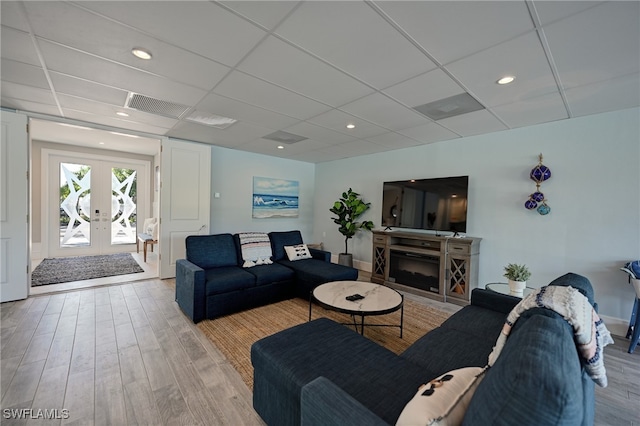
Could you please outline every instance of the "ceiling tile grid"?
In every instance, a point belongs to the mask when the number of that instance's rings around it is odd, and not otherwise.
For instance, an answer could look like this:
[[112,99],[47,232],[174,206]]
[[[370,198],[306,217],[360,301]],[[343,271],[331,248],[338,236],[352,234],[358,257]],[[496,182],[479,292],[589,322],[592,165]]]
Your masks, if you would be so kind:
[[[95,1],[1,2],[1,106],[50,116],[54,119],[84,121],[121,130],[188,139],[215,145],[308,162],[321,162],[616,110],[640,106],[640,1],[634,1],[346,1],[163,1],[129,2]],[[123,107],[130,92],[163,101],[184,105],[187,111],[177,120]],[[224,130],[185,121],[185,117],[195,110],[239,120]],[[455,116],[457,107],[441,100],[468,93],[483,109]],[[278,150],[277,143],[262,137],[281,130],[308,138]],[[412,108],[436,101],[450,117],[433,121]],[[131,55],[133,47],[147,48],[153,56],[146,62]],[[516,76],[512,84],[501,86],[496,80],[507,74]],[[115,115],[125,110],[129,117]]]

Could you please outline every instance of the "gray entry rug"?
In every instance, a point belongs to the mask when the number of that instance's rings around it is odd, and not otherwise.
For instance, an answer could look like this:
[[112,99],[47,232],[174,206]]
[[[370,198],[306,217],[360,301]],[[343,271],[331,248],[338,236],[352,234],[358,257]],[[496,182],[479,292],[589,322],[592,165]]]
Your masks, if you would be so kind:
[[32,286],[38,286],[99,278],[127,274],[140,273],[144,271],[135,260],[130,253],[117,253],[119,254],[60,258],[46,258],[32,271]]

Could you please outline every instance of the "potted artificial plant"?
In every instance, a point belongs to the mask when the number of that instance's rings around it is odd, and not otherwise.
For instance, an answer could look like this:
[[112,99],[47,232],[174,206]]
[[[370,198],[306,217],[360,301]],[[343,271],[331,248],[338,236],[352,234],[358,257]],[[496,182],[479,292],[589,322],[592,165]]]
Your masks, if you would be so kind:
[[344,253],[339,253],[339,264],[350,266],[353,264],[352,255],[348,253],[348,241],[361,229],[371,230],[374,225],[372,221],[367,221],[357,222],[358,218],[370,207],[370,203],[365,203],[358,193],[349,188],[348,192],[343,192],[341,198],[335,202],[330,211],[337,216],[332,218],[334,222],[339,225],[338,231],[345,237],[345,248]]
[[511,263],[504,267],[504,275],[508,280],[510,289],[510,293],[517,296],[522,297],[524,289],[526,288],[526,281],[531,277],[531,273],[525,264],[517,264]]

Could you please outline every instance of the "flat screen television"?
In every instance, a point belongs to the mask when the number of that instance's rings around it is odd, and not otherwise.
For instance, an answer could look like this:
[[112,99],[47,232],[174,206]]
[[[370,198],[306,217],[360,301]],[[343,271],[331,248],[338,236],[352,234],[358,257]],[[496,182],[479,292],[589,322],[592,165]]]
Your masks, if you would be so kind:
[[407,228],[443,232],[466,233],[467,210],[468,176],[452,177],[421,179],[416,179],[388,182],[384,182],[383,189],[382,225],[388,229],[399,228]]

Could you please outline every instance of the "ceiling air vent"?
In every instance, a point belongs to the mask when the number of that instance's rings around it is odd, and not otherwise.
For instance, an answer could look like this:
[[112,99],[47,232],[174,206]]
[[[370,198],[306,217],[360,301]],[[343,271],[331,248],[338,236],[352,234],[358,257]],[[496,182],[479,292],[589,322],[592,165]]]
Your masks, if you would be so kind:
[[178,119],[190,109],[191,107],[176,103],[153,98],[131,92],[130,92],[124,107],[141,111]]
[[439,120],[460,115],[479,110],[484,109],[484,106],[467,93],[462,93],[451,97],[435,101],[419,106],[413,107],[413,109],[433,120]]
[[208,126],[213,127],[220,129],[224,129],[228,127],[237,122],[237,120],[230,118],[217,115],[205,112],[198,111],[194,111],[186,117],[185,116],[185,120]]
[[282,131],[277,131],[267,135],[262,137],[262,138],[276,141],[282,143],[288,144],[292,144],[298,142],[308,139],[309,138],[301,136]]

